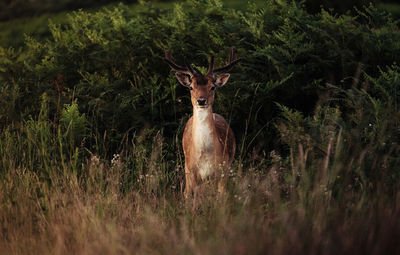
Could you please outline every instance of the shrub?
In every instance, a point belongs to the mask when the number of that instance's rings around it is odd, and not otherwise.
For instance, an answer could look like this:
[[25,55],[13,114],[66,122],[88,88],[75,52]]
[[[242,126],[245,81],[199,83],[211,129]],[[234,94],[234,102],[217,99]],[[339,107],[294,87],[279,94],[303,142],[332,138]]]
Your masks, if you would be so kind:
[[[271,122],[278,114],[273,102],[278,102],[308,114],[312,111],[318,98],[320,88],[328,82],[335,84],[344,78],[353,75],[361,63],[362,70],[372,77],[379,76],[379,67],[384,68],[397,60],[399,49],[397,23],[370,6],[356,17],[346,16],[335,17],[324,11],[315,15],[308,14],[300,4],[290,3],[267,2],[262,9],[250,9],[244,12],[224,8],[219,1],[192,1],[177,5],[172,13],[160,10],[149,5],[147,11],[136,13],[122,5],[117,8],[91,13],[80,11],[70,14],[68,25],[62,26],[50,23],[52,37],[43,43],[28,37],[24,52],[18,57],[13,57],[13,61],[3,61],[1,79],[5,87],[23,88],[16,103],[23,119],[39,110],[38,99],[43,92],[48,93],[51,115],[61,115],[61,106],[78,99],[80,111],[86,115],[91,132],[102,134],[107,131],[110,150],[114,150],[125,132],[132,128],[136,130],[150,126],[161,129],[169,136],[175,132],[182,118],[186,118],[191,108],[186,90],[178,86],[168,68],[161,60],[165,49],[169,49],[180,62],[184,55],[198,65],[205,65],[209,54],[216,54],[217,63],[221,64],[225,61],[229,47],[235,44],[244,60],[242,65],[234,70],[230,84],[219,91],[215,109],[233,121],[232,125],[241,140],[241,135],[247,127],[249,139],[241,152],[245,156],[254,146],[269,149],[268,144],[273,144]],[[2,60],[12,57],[3,53]],[[256,145],[255,140],[266,141]],[[250,112],[246,106],[253,105]]]

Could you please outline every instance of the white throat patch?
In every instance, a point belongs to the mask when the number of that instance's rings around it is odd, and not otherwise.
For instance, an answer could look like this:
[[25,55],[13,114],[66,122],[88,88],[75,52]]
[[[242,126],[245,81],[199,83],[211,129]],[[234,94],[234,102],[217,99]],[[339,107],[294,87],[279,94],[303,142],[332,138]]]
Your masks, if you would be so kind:
[[203,180],[208,176],[214,172],[215,164],[214,146],[214,142],[211,131],[211,126],[206,120],[212,112],[205,109],[195,109],[196,112],[194,117],[196,124],[194,128],[192,133],[197,155],[196,155],[199,160],[197,166],[199,170],[199,174]]

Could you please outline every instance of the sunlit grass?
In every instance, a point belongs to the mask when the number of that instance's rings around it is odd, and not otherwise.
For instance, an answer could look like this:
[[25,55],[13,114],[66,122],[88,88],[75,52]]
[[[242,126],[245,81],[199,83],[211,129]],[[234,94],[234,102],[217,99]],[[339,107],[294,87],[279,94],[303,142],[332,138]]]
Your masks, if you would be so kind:
[[[165,146],[161,132],[152,137],[144,134],[134,137],[110,158],[89,152],[75,143],[74,136],[48,119],[46,101],[44,96],[40,116],[18,127],[9,127],[0,136],[1,173],[0,178],[0,253],[7,254],[216,254],[262,254],[266,252],[276,254],[371,254],[395,254],[399,247],[397,242],[400,235],[400,194],[396,191],[390,195],[383,186],[372,191],[369,183],[361,173],[366,171],[371,163],[362,143],[349,135],[357,136],[356,131],[338,129],[338,110],[317,107],[312,123],[320,123],[313,132],[305,133],[297,128],[296,122],[302,118],[300,114],[283,108],[282,120],[279,125],[282,139],[290,145],[290,157],[283,157],[274,151],[258,160],[268,164],[252,162],[244,169],[237,159],[229,171],[226,192],[220,194],[212,181],[203,183],[200,196],[193,207],[193,201],[183,199],[183,161],[179,160],[179,150],[175,161],[168,161],[163,157]],[[385,168],[381,163],[391,164],[395,160],[390,152],[400,151],[396,143],[385,155],[371,144],[364,147],[373,150],[375,166]],[[74,107],[67,106],[64,114],[67,128],[83,117]],[[377,177],[376,182],[383,183],[386,177]],[[349,153],[348,147],[360,148]],[[145,144],[146,140],[152,140],[151,147]]]
[[[159,185],[168,182],[165,170],[165,164],[159,154],[163,146],[162,142],[155,143],[143,173],[127,188],[126,179],[135,170],[127,166],[128,158],[117,155],[110,161],[98,155],[89,155],[76,172],[72,161],[65,163],[65,168],[61,169],[54,157],[59,152],[42,150],[40,139],[49,135],[42,126],[42,134],[33,141],[38,147],[31,152],[41,156],[37,160],[52,167],[46,174],[35,171],[36,162],[21,162],[20,155],[8,154],[8,169],[3,167],[0,182],[0,223],[2,227],[0,234],[0,253],[6,254],[216,254],[256,254],[268,252],[274,254],[345,254],[349,253],[364,254],[373,249],[378,254],[386,254],[396,250],[399,233],[400,200],[387,201],[385,194],[377,193],[364,200],[363,192],[349,194],[336,201],[326,179],[331,172],[340,173],[347,171],[341,162],[334,162],[325,170],[328,175],[309,176],[310,172],[304,166],[325,168],[325,164],[301,153],[293,155],[294,161],[287,166],[277,154],[272,155],[274,163],[266,168],[250,168],[239,174],[235,165],[229,175],[227,192],[221,195],[211,184],[203,194],[199,206],[193,209],[190,201],[185,201],[178,182],[172,185]],[[140,151],[132,150],[129,157],[138,160],[146,160]],[[13,138],[2,135],[2,145],[11,149]],[[334,151],[331,158],[341,157],[340,151]],[[300,181],[284,181],[299,175]],[[332,137],[336,142],[341,137]],[[314,179],[312,186],[308,181]]]

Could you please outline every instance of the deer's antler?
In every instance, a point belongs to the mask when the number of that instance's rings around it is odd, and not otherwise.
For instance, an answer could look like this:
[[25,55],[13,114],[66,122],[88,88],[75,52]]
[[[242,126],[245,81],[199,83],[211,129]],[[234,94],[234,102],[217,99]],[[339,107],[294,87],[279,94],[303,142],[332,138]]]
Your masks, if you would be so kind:
[[187,74],[191,76],[194,76],[198,71],[197,69],[192,67],[190,63],[189,63],[185,57],[184,61],[185,67],[180,66],[178,65],[173,61],[171,56],[168,50],[166,50],[165,53],[164,61],[169,65],[171,69],[177,72]]
[[220,68],[214,69],[214,56],[211,56],[209,67],[207,75],[211,75],[212,76],[216,74],[222,73],[226,73],[230,71],[233,67],[236,64],[241,60],[240,58],[236,59],[235,58],[236,48],[233,46],[232,45],[228,61],[228,62],[226,66]]
[[214,56],[211,56],[208,70],[207,75],[211,75],[211,76],[213,75],[214,61]]
[[[171,69],[177,72],[186,74],[192,76],[197,75],[195,74],[200,74],[200,72],[196,67],[192,67],[192,66],[185,57],[184,62],[185,67],[178,65],[173,61],[171,56],[168,50],[166,50],[165,53],[164,61],[169,65]],[[208,75],[212,76],[216,74],[229,72],[233,67],[236,64],[241,60],[240,58],[236,59],[235,58],[236,48],[233,46],[231,49],[227,64],[226,66],[220,68],[214,69],[214,56],[211,56],[208,70],[207,75]]]

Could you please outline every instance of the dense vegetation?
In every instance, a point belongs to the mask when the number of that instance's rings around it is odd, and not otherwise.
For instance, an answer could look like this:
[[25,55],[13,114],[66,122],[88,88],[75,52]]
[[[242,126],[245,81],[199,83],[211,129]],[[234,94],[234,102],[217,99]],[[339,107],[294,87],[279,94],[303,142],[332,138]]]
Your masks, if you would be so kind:
[[[267,1],[260,7],[251,5],[244,11],[226,8],[218,0],[190,0],[167,11],[148,4],[139,11],[122,5],[95,12],[72,12],[65,23],[49,22],[51,36],[44,40],[27,37],[23,49],[0,48],[0,226],[0,253],[28,254],[35,253],[119,253],[160,254],[171,253],[226,254],[271,253],[276,254],[299,253],[337,254],[358,253],[386,254],[399,252],[400,222],[400,158],[400,114],[399,110],[400,88],[400,41],[399,22],[371,5],[350,14],[337,15],[325,10],[310,15],[298,2]],[[209,55],[214,54],[219,65],[225,62],[232,44],[244,60],[232,71],[228,85],[218,90],[214,110],[229,119],[238,143],[236,160],[229,174],[228,193],[217,196],[210,185],[210,194],[205,194],[199,208],[194,210],[182,200],[183,174],[183,157],[180,143],[183,128],[191,113],[189,92],[177,83],[173,74],[162,60],[165,49],[169,49],[179,63],[185,56],[199,68],[205,68]]]

